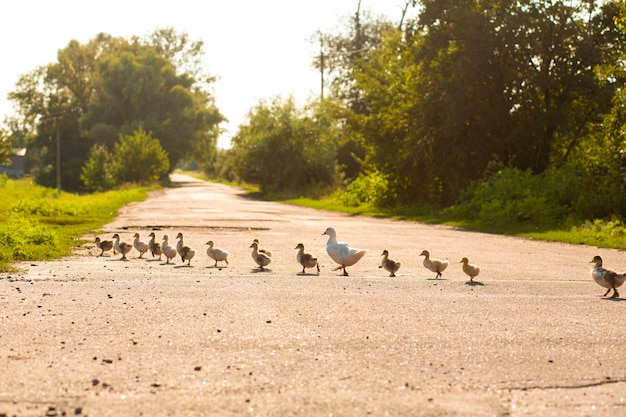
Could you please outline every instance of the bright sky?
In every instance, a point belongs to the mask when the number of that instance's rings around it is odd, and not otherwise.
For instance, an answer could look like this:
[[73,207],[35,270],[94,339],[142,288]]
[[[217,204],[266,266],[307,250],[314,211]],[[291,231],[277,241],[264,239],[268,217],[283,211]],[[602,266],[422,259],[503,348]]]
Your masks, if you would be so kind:
[[[358,0],[192,0],[165,1],[161,0],[110,0],[103,2],[93,2],[81,0],[21,0],[3,3],[0,18],[0,53],[2,57],[0,68],[0,121],[14,112],[6,94],[14,89],[19,76],[29,72],[39,66],[55,62],[57,51],[64,48],[73,38],[84,44],[101,32],[116,36],[146,35],[158,28],[170,27],[189,34],[192,40],[202,40],[205,45],[205,69],[219,79],[214,85],[217,106],[230,121],[225,127],[228,131],[220,140],[219,147],[227,147],[250,108],[266,97],[293,95],[299,104],[304,104],[307,99],[319,95],[320,75],[310,64],[319,51],[319,46],[309,41],[316,32],[337,33],[343,30],[347,18],[356,12]],[[384,16],[395,22],[399,21],[405,0],[361,0],[361,10]]]

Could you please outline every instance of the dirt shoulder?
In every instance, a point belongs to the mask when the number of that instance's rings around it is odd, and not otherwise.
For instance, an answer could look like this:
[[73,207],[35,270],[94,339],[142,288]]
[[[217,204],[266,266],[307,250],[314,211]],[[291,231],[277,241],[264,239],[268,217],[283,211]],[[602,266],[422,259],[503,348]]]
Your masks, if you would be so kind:
[[[598,253],[612,269],[626,270],[626,260],[620,251],[542,242],[463,231],[443,226],[352,216],[248,199],[237,189],[174,174],[175,187],[152,195],[147,201],[130,205],[98,235],[108,239],[116,232],[129,242],[136,231],[145,239],[150,231],[175,239],[178,231],[197,253],[189,266],[183,266],[178,257],[172,265],[132,251],[127,262],[115,256],[96,257],[99,251],[89,244],[67,259],[25,265],[25,272],[0,274],[0,416],[238,415],[288,415],[561,416],[620,416],[626,414],[626,302],[598,297],[605,291],[589,279],[589,260]],[[368,250],[366,257],[348,269],[349,277],[340,276],[325,250],[327,226],[336,228],[339,240]],[[322,274],[300,274],[295,247],[300,241],[319,258]],[[451,262],[442,279],[436,279],[422,265],[422,249]],[[255,237],[274,254],[267,271],[259,272],[251,256],[250,244]],[[230,252],[228,267],[215,267],[205,253],[209,239]],[[394,279],[378,267],[383,248],[403,264]],[[482,267],[477,282],[470,286],[458,263],[464,255]]]

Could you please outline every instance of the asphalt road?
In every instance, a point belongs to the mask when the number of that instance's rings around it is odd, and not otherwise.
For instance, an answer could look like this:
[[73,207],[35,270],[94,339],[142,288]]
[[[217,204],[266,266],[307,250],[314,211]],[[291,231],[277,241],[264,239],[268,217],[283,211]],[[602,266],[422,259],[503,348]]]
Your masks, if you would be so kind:
[[[619,251],[498,236],[418,223],[344,215],[249,199],[237,189],[174,174],[176,187],[155,193],[147,201],[127,206],[116,220],[98,232],[104,239],[118,233],[129,242],[136,231],[145,239],[150,231],[174,238],[179,231],[197,252],[190,266],[183,266],[178,257],[172,265],[131,251],[128,262],[110,254],[101,258],[91,242],[73,256],[56,261],[25,264],[23,272],[0,275],[0,416],[364,416],[626,416],[626,301],[599,297],[605,292],[589,276],[590,260],[598,253],[611,268],[626,271],[626,257]],[[339,239],[369,252],[342,277],[325,250],[327,226],[335,227]],[[320,259],[321,275],[301,274],[294,247],[300,242]],[[422,266],[421,250],[429,249],[434,257],[449,259],[450,265],[440,280]],[[251,256],[250,243],[256,238],[274,254],[267,271],[259,271]],[[215,267],[205,252],[208,239],[231,252],[228,267]],[[378,267],[383,249],[403,264],[394,278]],[[474,284],[468,283],[458,261],[465,255],[482,269]]]

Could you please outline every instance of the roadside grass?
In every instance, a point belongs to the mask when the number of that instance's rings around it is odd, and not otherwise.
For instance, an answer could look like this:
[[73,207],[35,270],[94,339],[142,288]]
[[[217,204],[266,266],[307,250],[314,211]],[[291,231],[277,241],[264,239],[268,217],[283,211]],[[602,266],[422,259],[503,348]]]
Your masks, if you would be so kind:
[[[274,201],[322,210],[338,212],[349,214],[413,221],[432,224],[443,224],[463,229],[486,233],[523,237],[537,240],[584,245],[626,250],[626,226],[618,219],[585,221],[581,222],[574,222],[570,220],[561,225],[538,225],[531,222],[525,222],[495,225],[461,218],[452,218],[435,207],[402,207],[387,209],[382,209],[363,203],[352,206],[343,205],[341,196],[343,192],[336,192],[332,195],[317,199],[304,197],[294,198],[287,196],[277,195],[265,196],[264,199]],[[177,171],[205,181],[216,182],[238,187],[243,189],[251,196],[260,198],[259,189],[254,185],[229,182],[208,178],[204,174],[193,171]]]
[[486,233],[523,237],[538,240],[600,247],[626,250],[626,227],[619,219],[586,221],[581,224],[575,225],[538,226],[530,223],[520,223],[498,226],[462,219],[452,219],[442,214],[438,210],[431,208],[415,208],[377,209],[365,204],[354,207],[349,207],[342,205],[341,201],[336,195],[321,199],[297,198],[279,200],[286,203],[300,206],[359,215],[390,218],[433,224],[443,224],[462,229]]
[[0,272],[15,271],[15,262],[26,261],[47,260],[69,255],[73,249],[83,243],[80,237],[92,230],[96,230],[112,220],[117,215],[118,209],[131,202],[144,200],[147,196],[148,188],[129,188],[106,192],[82,195],[63,192],[59,195],[56,190],[36,185],[30,179],[10,180],[5,177],[0,177]]

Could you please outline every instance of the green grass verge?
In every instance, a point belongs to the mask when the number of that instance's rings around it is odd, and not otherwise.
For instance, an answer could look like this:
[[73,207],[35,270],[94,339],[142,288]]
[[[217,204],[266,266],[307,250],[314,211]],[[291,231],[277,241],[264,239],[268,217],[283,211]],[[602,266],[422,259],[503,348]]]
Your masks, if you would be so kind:
[[359,215],[390,218],[434,224],[443,224],[468,230],[487,233],[515,236],[547,241],[594,246],[603,248],[626,249],[626,228],[622,222],[616,219],[587,221],[575,226],[566,225],[549,227],[545,226],[539,227],[535,225],[526,223],[518,223],[505,226],[496,226],[460,219],[451,219],[430,208],[421,209],[403,208],[382,210],[364,205],[356,207],[349,207],[343,206],[338,198],[333,196],[320,199],[301,198],[280,200],[286,203],[300,206]]
[[15,271],[14,263],[21,261],[47,260],[69,255],[73,249],[83,243],[81,236],[100,227],[114,219],[119,209],[130,202],[144,200],[147,196],[148,188],[131,188],[93,194],[81,195],[63,192],[59,195],[56,190],[36,185],[29,179],[9,180],[5,177],[0,177],[0,272]]

